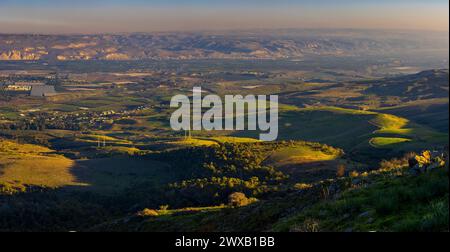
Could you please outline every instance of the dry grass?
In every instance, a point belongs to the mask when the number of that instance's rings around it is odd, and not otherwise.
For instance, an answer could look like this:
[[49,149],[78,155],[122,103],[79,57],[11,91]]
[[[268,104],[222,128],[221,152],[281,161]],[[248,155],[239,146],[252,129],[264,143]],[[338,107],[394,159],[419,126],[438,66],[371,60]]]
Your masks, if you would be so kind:
[[75,165],[73,161],[62,156],[52,154],[52,150],[35,145],[25,144],[19,144],[8,141],[0,140],[0,183],[10,185],[23,185],[49,187],[52,188],[70,185],[77,185],[79,186],[84,185],[76,182],[76,178],[71,174],[70,169]]

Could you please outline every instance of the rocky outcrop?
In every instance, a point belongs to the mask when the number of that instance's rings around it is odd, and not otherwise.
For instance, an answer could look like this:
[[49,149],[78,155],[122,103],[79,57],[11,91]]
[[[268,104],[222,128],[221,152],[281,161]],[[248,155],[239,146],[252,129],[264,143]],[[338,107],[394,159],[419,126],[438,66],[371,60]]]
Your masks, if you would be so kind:
[[38,60],[42,58],[43,53],[35,53],[31,51],[23,50],[12,50],[10,51],[1,52],[0,55],[0,60],[13,60],[11,61],[18,60]]
[[130,58],[127,54],[121,53],[112,53],[105,55],[103,59],[110,60],[129,60]]

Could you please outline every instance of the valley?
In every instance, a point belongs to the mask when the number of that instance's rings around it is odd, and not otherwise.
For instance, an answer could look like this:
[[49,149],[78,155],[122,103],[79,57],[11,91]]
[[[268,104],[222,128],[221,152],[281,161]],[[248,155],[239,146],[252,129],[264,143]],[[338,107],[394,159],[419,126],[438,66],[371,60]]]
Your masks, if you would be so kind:
[[[418,61],[412,72],[407,59],[399,63],[396,59],[362,54],[364,42],[347,49],[348,43],[329,44],[319,40],[314,45],[303,42],[273,42],[275,47],[285,47],[255,54],[261,48],[236,47],[250,38],[231,38],[229,43],[205,35],[194,43],[190,37],[155,36],[155,48],[162,47],[164,39],[172,39],[165,46],[191,40],[184,48],[170,47],[171,52],[144,48],[138,35],[122,37],[101,35],[85,37],[33,37],[36,49],[20,52],[2,52],[9,44],[0,44],[0,153],[0,231],[347,231],[394,231],[411,228],[421,230],[445,230],[449,227],[442,223],[448,198],[448,149],[448,61],[431,64]],[[259,131],[226,131],[173,131],[170,126],[170,98],[176,94],[192,95],[192,87],[199,87],[206,94],[279,95],[279,138],[272,142],[259,141]],[[408,160],[427,150],[433,151],[440,158],[438,170],[418,176],[411,176]],[[53,85],[56,94],[31,97],[29,89],[20,86]],[[32,41],[23,36],[8,35],[5,41],[18,40],[23,47]],[[393,203],[387,206],[374,199],[385,194]],[[129,48],[113,49],[126,42],[131,43]],[[405,207],[397,206],[397,198],[402,198]],[[411,223],[404,223],[402,217],[411,216]],[[262,48],[269,45],[261,38]],[[289,58],[279,58],[278,53]]]

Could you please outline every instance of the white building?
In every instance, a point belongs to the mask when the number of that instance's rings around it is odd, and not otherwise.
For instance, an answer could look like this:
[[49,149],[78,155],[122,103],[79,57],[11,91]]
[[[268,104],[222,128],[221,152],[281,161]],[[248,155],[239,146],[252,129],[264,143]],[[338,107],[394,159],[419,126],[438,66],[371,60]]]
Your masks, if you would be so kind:
[[36,97],[44,97],[56,95],[56,92],[54,86],[46,85],[34,85],[36,86],[32,86],[30,95]]

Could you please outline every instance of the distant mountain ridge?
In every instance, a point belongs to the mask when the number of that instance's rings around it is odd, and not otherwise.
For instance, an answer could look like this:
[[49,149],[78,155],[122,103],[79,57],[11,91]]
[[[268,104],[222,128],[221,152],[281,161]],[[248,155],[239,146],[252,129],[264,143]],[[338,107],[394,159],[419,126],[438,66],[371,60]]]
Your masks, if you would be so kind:
[[393,34],[340,33],[326,32],[295,32],[264,33],[174,33],[98,35],[35,35],[27,34],[17,35],[0,34],[0,60],[130,60],[153,59],[266,59],[301,58],[311,55],[320,56],[326,55],[337,56],[352,56],[376,54],[385,54],[407,50],[448,49],[446,39],[439,35],[438,39],[426,38],[417,36]]

